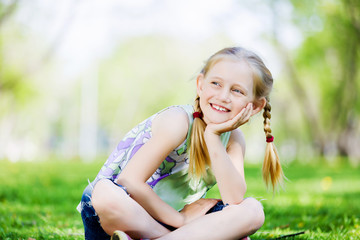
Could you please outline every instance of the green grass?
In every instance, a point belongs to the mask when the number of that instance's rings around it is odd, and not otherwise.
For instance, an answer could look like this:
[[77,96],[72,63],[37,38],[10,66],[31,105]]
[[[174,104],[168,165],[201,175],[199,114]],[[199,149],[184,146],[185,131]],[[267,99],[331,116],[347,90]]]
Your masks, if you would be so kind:
[[[245,171],[248,187],[247,196],[252,196],[262,200],[265,210],[266,220],[264,225],[251,239],[269,239],[278,237],[282,235],[305,231],[305,234],[297,236],[293,239],[360,239],[360,169],[351,167],[345,164],[339,164],[332,166],[327,166],[322,163],[311,165],[292,164],[283,168],[289,180],[286,184],[285,190],[273,195],[271,191],[267,192],[261,179],[260,166],[247,166]],[[0,161],[0,239],[84,239],[83,228],[80,215],[75,208],[81,197],[82,191],[87,183],[87,178],[93,179],[103,162],[84,163],[73,161],[22,162],[12,163],[6,161]],[[209,197],[219,197],[215,187],[210,193]]]

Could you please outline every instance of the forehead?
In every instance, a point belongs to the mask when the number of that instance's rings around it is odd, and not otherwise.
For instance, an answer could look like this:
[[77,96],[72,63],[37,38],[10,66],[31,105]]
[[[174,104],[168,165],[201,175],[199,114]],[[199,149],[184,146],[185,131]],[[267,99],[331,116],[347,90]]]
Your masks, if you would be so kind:
[[209,70],[206,75],[206,78],[213,78],[215,77],[223,79],[224,81],[228,81],[234,83],[238,82],[245,86],[252,87],[253,83],[253,75],[252,70],[249,66],[247,62],[240,60],[222,59],[213,64]]

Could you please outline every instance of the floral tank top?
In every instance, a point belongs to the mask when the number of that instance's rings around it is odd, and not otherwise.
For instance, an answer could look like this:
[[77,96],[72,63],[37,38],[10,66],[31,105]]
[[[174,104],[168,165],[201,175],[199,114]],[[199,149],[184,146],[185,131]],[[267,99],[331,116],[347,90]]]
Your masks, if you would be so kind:
[[[187,136],[183,143],[171,152],[164,160],[158,168],[146,182],[155,192],[160,198],[175,209],[180,210],[187,204],[191,203],[203,197],[210,188],[216,183],[215,178],[210,170],[208,173],[209,177],[205,180],[195,181],[189,178],[188,173],[189,158],[188,153],[189,138],[193,121],[193,107],[190,105],[178,105],[169,107],[153,115],[139,124],[125,135],[123,139],[117,146],[115,150],[110,155],[93,182],[94,183],[101,179],[106,178],[111,180],[115,180],[135,154],[152,136],[152,121],[158,114],[170,108],[176,107],[180,107],[187,113],[189,121],[189,128]],[[231,132],[226,132],[221,135],[222,143],[226,148]]]

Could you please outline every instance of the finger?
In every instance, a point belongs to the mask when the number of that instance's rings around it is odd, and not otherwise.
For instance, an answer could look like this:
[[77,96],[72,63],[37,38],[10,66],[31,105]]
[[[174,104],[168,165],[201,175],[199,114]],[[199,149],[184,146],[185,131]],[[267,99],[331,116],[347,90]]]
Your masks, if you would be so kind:
[[204,198],[197,200],[200,202],[198,203],[206,204],[210,204],[208,203],[212,204],[215,203],[215,204],[220,201],[221,201],[221,199],[209,198]]
[[235,128],[239,127],[240,126],[246,122],[247,122],[248,116],[250,115],[249,111],[250,113],[250,109],[247,105],[247,107],[243,108],[238,115],[237,115],[232,119],[232,123]]
[[247,108],[247,110],[244,116],[244,120],[246,120],[246,122],[249,120],[252,114],[252,104],[249,104]]
[[246,113],[247,112],[247,108],[246,107],[242,109],[232,120],[232,121],[234,124],[240,122],[238,121],[242,121],[241,120]]
[[203,201],[203,204],[204,208],[209,209],[216,205],[219,201],[222,201],[219,199],[214,199],[210,198],[212,199],[203,199],[206,201]]
[[246,107],[246,113],[245,114],[246,116],[252,112],[252,105],[253,107],[252,103],[249,103]]
[[210,203],[215,205],[220,201],[222,200],[220,199],[210,198],[209,201],[212,202]]
[[253,107],[252,103],[248,103],[244,109],[244,111],[242,115],[245,117],[250,113],[252,112],[252,105]]
[[207,202],[210,203],[208,205],[204,206],[203,211],[204,209],[204,213],[206,213],[218,203],[218,201],[214,201],[213,203],[213,201],[209,202],[211,201]]
[[251,116],[252,110],[252,103],[249,103],[246,107],[241,119],[238,119],[241,121],[240,125],[247,122]]

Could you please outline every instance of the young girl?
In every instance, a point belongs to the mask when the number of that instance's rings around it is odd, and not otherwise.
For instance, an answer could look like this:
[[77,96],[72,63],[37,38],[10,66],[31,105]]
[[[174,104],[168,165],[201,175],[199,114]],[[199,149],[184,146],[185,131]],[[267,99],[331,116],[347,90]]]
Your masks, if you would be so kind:
[[[242,132],[237,128],[248,121],[250,117],[264,109],[264,128],[267,144],[265,160],[263,166],[263,175],[265,182],[275,187],[282,179],[282,171],[271,133],[270,124],[270,111],[269,94],[272,88],[273,80],[270,72],[259,57],[250,51],[237,47],[224,49],[211,56],[197,77],[197,94],[194,106],[186,105],[169,107],[150,117],[131,130],[118,145],[101,169],[94,181],[87,186],[82,197],[80,208],[85,230],[85,239],[111,239],[120,239],[124,236],[131,238],[164,239],[238,239],[253,234],[262,226],[264,219],[262,205],[253,198],[244,198],[246,187],[244,172],[245,141]],[[222,199],[204,199],[205,194],[216,182]]]

